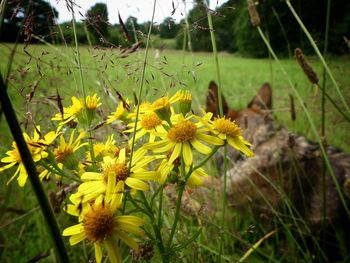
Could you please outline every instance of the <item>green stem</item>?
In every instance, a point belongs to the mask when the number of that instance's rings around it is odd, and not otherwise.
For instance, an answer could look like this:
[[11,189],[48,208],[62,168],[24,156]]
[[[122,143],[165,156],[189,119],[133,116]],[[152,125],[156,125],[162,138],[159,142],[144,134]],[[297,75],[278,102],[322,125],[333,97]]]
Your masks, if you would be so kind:
[[317,55],[322,63],[330,78],[339,96],[341,101],[345,108],[347,112],[347,115],[350,115],[350,111],[349,107],[344,98],[336,81],[333,76],[333,75],[324,59],[315,42],[300,18],[294,9],[289,0],[285,0],[287,5],[302,29],[309,40]]
[[182,198],[183,193],[185,188],[186,182],[182,182],[180,186],[179,187],[177,200],[176,205],[175,216],[171,231],[167,245],[167,250],[168,252],[171,248],[172,243],[177,225],[179,218],[180,211]]
[[260,27],[257,27],[259,33],[269,50],[269,51],[272,55],[277,63],[282,73],[286,79],[290,87],[293,91],[303,111],[309,122],[311,129],[313,132],[319,145],[320,149],[325,161],[327,168],[329,171],[332,179],[336,187],[340,199],[345,211],[346,212],[348,217],[350,218],[350,212],[347,206],[347,204],[343,194],[342,193],[341,188],[337,179],[335,176],[333,169],[331,165],[325,149],[323,144],[318,134],[317,130],[309,113],[304,103],[295,87],[284,68],[267,40],[262,31]]
[[160,191],[159,201],[158,214],[158,227],[161,228],[162,224],[162,212],[163,196],[163,185],[159,187],[161,188]]
[[217,151],[220,147],[219,146],[215,146],[211,153],[203,160],[196,166],[191,170],[194,171],[204,165]]
[[40,206],[42,212],[47,224],[56,249],[56,251],[61,262],[70,262],[67,254],[65,248],[60,232],[58,225],[40,181],[38,177],[37,171],[35,165],[24,138],[11,102],[7,92],[7,90],[2,78],[2,76],[0,73],[0,100],[2,108],[7,120],[8,125],[10,129],[19,151],[23,165],[24,165]]
[[218,262],[221,262],[221,257],[223,249],[224,239],[224,232],[225,220],[227,199],[227,194],[226,196],[227,190],[227,157],[226,159],[227,153],[227,145],[225,145],[224,150],[224,177],[223,186],[222,205],[222,209],[221,222],[220,227],[221,225],[220,240],[220,246],[218,258]]
[[[216,70],[218,83],[218,98],[219,114],[220,116],[224,116],[225,112],[223,112],[222,91],[221,79],[218,55],[215,37],[212,19],[208,6],[207,7],[207,14],[211,40],[213,51],[213,52],[215,59]],[[222,204],[223,208],[222,212],[221,229],[224,229],[224,225],[225,223],[224,221],[226,209],[226,188],[225,188],[227,184],[227,155],[224,155],[224,188],[222,200]],[[221,234],[219,253],[218,258],[218,262],[221,262],[221,258],[223,245],[223,231]],[[227,152],[227,146],[225,146],[225,152]]]
[[148,54],[149,48],[150,38],[152,30],[154,18],[155,14],[156,0],[154,0],[153,5],[152,18],[150,24],[148,33],[147,38],[145,52],[140,82],[139,90],[137,100],[138,100],[138,104],[136,110],[135,123],[133,132],[132,143],[128,170],[129,170],[129,174],[130,173],[132,162],[134,149],[136,133],[138,120],[139,118],[139,107],[142,101],[141,96],[142,98],[142,93],[145,76],[146,67]]
[[[75,43],[76,55],[79,70],[80,82],[82,92],[83,96],[83,104],[84,106],[87,123],[87,129],[89,129],[91,124],[91,119],[86,108],[86,94],[84,80],[81,64],[80,54],[78,41],[77,36],[76,27],[75,14],[73,8],[73,4],[72,7],[72,15],[73,31]],[[90,130],[89,135],[90,139],[89,140],[89,150],[92,162],[93,167],[95,167],[95,158],[92,139],[92,133]]]
[[223,112],[222,102],[221,79],[219,63],[217,49],[215,38],[214,30],[213,25],[212,18],[208,8],[207,6],[207,10],[208,23],[210,32],[211,42],[212,44],[213,52],[215,59],[216,69],[218,85],[218,94],[219,112],[220,116],[222,116],[226,113]]
[[[323,76],[322,86],[322,90],[321,111],[321,134],[323,142],[325,138],[325,124],[326,122],[325,117],[325,113],[326,107],[325,109],[326,95],[326,72],[325,67],[323,67],[323,71],[322,78]],[[322,177],[323,199],[323,224],[325,225],[326,221],[327,211],[327,193],[326,172],[326,165],[324,159],[322,162]],[[323,56],[326,57],[328,48],[329,29],[330,17],[331,0],[327,0],[326,22],[325,31],[325,38],[324,43]]]
[[143,200],[144,205],[148,212],[147,214],[149,215],[151,221],[152,227],[156,237],[156,242],[160,253],[163,260],[163,262],[168,262],[167,256],[165,252],[163,241],[160,230],[160,226],[156,224],[156,219],[154,218],[153,211],[146,198],[144,193],[142,192],[141,191],[141,196]]
[[0,7],[0,35],[1,35],[3,23],[5,12],[8,1],[9,0],[3,0],[2,2],[1,0]]
[[[334,100],[328,94],[325,90],[325,86],[323,83],[322,88],[320,85],[316,84],[318,88],[322,91],[322,98],[326,97],[333,106],[343,117],[345,119],[349,122],[350,122],[350,116],[348,116],[342,111]],[[324,122],[324,116],[322,116],[322,121]],[[324,135],[324,131],[320,133],[322,134],[322,136]],[[322,123],[323,126],[325,124],[323,123]],[[325,80],[324,81],[325,83]],[[323,102],[322,103],[323,105]],[[324,112],[324,109],[323,110]]]

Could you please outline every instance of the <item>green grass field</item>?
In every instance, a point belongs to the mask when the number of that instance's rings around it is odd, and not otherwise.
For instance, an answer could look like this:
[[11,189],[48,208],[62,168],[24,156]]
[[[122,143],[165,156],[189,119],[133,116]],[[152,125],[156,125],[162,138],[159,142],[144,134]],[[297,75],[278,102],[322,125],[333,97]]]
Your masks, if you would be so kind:
[[[40,124],[43,131],[54,127],[50,119],[58,110],[57,103],[51,99],[58,91],[63,100],[64,107],[69,105],[71,96],[82,96],[79,72],[72,47],[40,45],[31,45],[24,49],[24,45],[19,45],[15,51],[11,70],[9,76],[8,89],[18,117],[24,130],[32,131],[34,126]],[[0,262],[27,262],[34,257],[48,252],[52,254],[42,262],[53,262],[52,245],[34,195],[29,184],[22,190],[15,183],[5,186],[11,172],[1,173],[0,203]],[[274,113],[278,121],[293,131],[304,135],[311,139],[315,139],[310,130],[310,125],[297,102],[296,107],[297,118],[294,124],[290,117],[289,94],[293,94],[274,61],[267,59],[249,59],[222,52],[219,56],[222,89],[227,101],[231,107],[239,109],[245,107],[264,82],[271,82],[273,89],[273,103]],[[154,50],[150,50],[146,68],[146,75],[142,100],[152,100],[156,97],[175,93],[179,88],[192,90],[194,103],[193,110],[198,113],[205,105],[208,83],[212,80],[216,81],[216,69],[213,55],[209,53],[185,53],[181,51],[165,50],[159,54]],[[104,119],[110,112],[115,110],[117,91],[125,97],[132,99],[133,93],[137,93],[139,89],[144,50],[140,50],[125,57],[119,49],[96,49],[80,46],[82,60],[83,80],[88,95],[96,93],[101,97],[104,104],[99,113]],[[223,261],[230,262],[239,258],[256,242],[263,236],[249,230],[253,222],[230,210],[227,215],[228,229],[225,233]],[[219,219],[213,221],[204,225],[202,234],[196,242],[183,250],[177,262],[213,262],[217,255],[218,241],[211,238],[218,232]],[[314,89],[294,59],[282,59],[283,64],[310,112],[316,127],[320,129],[321,115],[320,111],[321,93],[313,100]],[[331,104],[327,102],[326,121],[326,142],[350,153],[349,123],[335,110]],[[275,248],[279,246],[279,237],[274,237],[271,243],[253,253],[248,262],[305,262],[289,258],[297,248],[292,245],[281,248],[288,250],[283,253],[276,252]],[[330,57],[328,63],[348,103],[350,92],[350,57]],[[87,244],[83,246],[67,247],[72,262],[87,262],[93,252]],[[0,157],[10,148],[12,138],[7,127],[6,121],[2,115],[0,122]],[[13,45],[0,43],[0,70],[3,75],[8,71],[9,59]],[[179,225],[183,232],[195,233],[198,222],[192,218],[185,216]],[[309,60],[321,79],[322,73],[322,64],[312,56]],[[72,218],[60,214],[58,220],[61,227],[74,223]],[[340,102],[331,82],[327,80],[326,89],[335,101]],[[29,100],[31,91],[33,97]]]
[[[51,47],[43,45],[34,45],[26,48],[27,55],[24,51],[24,47],[20,45],[16,50],[9,83],[9,90],[16,108],[20,121],[24,121],[32,115],[33,121],[40,122],[40,118],[46,118],[45,114],[55,112],[54,103],[46,98],[55,95],[57,89],[63,100],[64,105],[68,105],[73,94],[77,96],[81,95],[80,80],[74,53],[72,47]],[[308,125],[300,106],[296,101],[297,121],[293,124],[290,117],[289,94],[293,94],[286,81],[273,60],[263,59],[251,59],[239,57],[229,54],[223,53],[219,55],[222,89],[230,106],[237,109],[244,108],[259,88],[265,82],[271,82],[273,89],[273,98],[274,112],[278,119],[293,131],[312,137]],[[143,100],[174,93],[182,87],[193,91],[196,110],[204,107],[207,87],[210,80],[216,80],[216,68],[213,56],[209,53],[185,53],[181,51],[165,50],[155,59],[155,51],[151,49],[147,65]],[[123,58],[119,49],[98,50],[81,46],[82,65],[85,87],[89,94],[97,93],[110,108],[105,110],[113,109],[113,101],[108,98],[106,91],[116,98],[116,91],[120,92],[123,96],[131,98],[133,93],[138,91],[143,55],[143,50]],[[283,59],[282,63],[312,115],[317,127],[320,127],[320,93],[316,101],[312,100],[314,89],[294,59]],[[326,136],[329,143],[350,152],[350,138],[346,136],[349,127],[347,122],[334,109],[332,105],[327,104],[326,119]],[[350,63],[348,57],[329,59],[328,63],[346,99],[349,103]],[[1,44],[0,53],[2,57],[0,68],[2,72],[7,72],[7,63],[12,46],[7,44]],[[314,58],[308,58],[321,80],[322,74],[322,64]],[[329,79],[325,87],[336,102],[340,101]],[[30,103],[26,102],[26,97],[34,86],[36,87],[33,99]],[[42,107],[35,107],[39,103],[49,104],[50,111]],[[3,145],[8,145],[8,137],[5,137]]]

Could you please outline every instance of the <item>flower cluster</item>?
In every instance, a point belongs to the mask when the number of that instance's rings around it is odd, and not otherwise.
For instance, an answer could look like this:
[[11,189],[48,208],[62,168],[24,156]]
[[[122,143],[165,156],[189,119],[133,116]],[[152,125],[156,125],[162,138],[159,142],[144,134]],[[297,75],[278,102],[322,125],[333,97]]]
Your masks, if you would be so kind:
[[[165,96],[151,102],[143,102],[139,105],[132,105],[128,99],[121,101],[114,112],[110,113],[102,124],[114,127],[116,122],[121,122],[125,128],[121,133],[128,139],[115,139],[119,133],[111,134],[96,133],[96,137],[91,136],[93,124],[97,117],[96,110],[101,104],[97,95],[87,96],[85,100],[72,97],[72,104],[64,108],[51,119],[58,122],[56,131],[51,131],[46,134],[42,134],[39,126],[35,128],[33,138],[24,133],[24,137],[34,161],[36,162],[40,178],[48,180],[53,177],[62,185],[78,183],[76,190],[68,196],[69,202],[64,208],[67,213],[77,217],[78,223],[65,229],[62,234],[69,237],[70,244],[74,245],[83,240],[87,240],[94,245],[96,262],[102,262],[104,245],[107,250],[110,262],[121,262],[120,244],[119,240],[137,251],[138,245],[134,236],[143,236],[144,219],[133,215],[128,215],[127,202],[130,201],[138,208],[132,198],[136,198],[139,192],[145,192],[168,183],[176,183],[181,182],[189,187],[195,187],[202,184],[202,179],[208,176],[202,167],[220,147],[227,144],[240,151],[247,156],[253,156],[249,142],[245,141],[241,134],[241,129],[232,121],[224,117],[212,119],[212,113],[194,114],[191,108],[192,96],[189,91],[181,90],[171,97]],[[0,167],[0,172],[17,165],[17,169],[8,182],[12,181],[18,175],[17,179],[20,186],[24,186],[28,177],[17,147],[13,142],[12,148],[1,161],[4,165]],[[97,139],[101,134],[106,135],[107,141]]]

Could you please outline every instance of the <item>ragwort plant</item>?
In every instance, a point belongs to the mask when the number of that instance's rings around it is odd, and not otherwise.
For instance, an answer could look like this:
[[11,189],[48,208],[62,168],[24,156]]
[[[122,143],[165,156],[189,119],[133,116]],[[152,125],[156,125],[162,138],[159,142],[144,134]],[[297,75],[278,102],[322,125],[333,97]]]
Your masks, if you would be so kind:
[[[249,148],[250,144],[241,135],[241,129],[232,121],[223,117],[212,120],[212,114],[203,111],[200,116],[191,112],[192,95],[188,90],[180,90],[170,97],[164,96],[152,102],[143,102],[139,105],[135,105],[126,100],[121,101],[114,112],[110,113],[105,122],[105,127],[121,123],[126,127],[123,132],[129,139],[117,141],[112,134],[102,133],[106,136],[103,141],[93,140],[93,156],[90,152],[87,133],[92,131],[85,129],[87,122],[92,126],[105,121],[97,119],[96,111],[101,105],[99,97],[95,94],[82,98],[72,97],[71,103],[50,119],[56,125],[56,130],[44,131],[38,125],[35,129],[33,136],[23,133],[24,138],[42,180],[55,180],[58,185],[71,186],[71,190],[67,192],[69,203],[64,206],[65,212],[69,215],[76,217],[76,224],[64,229],[62,235],[69,237],[70,245],[75,245],[84,240],[94,248],[96,262],[101,262],[107,252],[110,262],[122,262],[122,254],[120,248],[126,245],[132,249],[135,257],[146,260],[151,258],[154,244],[163,261],[168,262],[171,257],[186,240],[178,240],[179,244],[173,244],[179,218],[182,198],[185,188],[199,187],[208,176],[203,166],[219,148],[227,144],[248,156],[255,155]],[[15,168],[14,173],[8,181],[9,184],[16,179],[20,187],[25,187],[28,175],[23,166],[15,141],[12,147],[0,161],[4,164],[0,171]],[[170,229],[163,228],[163,212],[161,204],[164,185],[173,184],[178,192],[173,223]],[[136,123],[136,109],[139,109],[139,117]],[[154,207],[154,202],[157,198],[159,207]],[[136,130],[135,141],[132,139]],[[130,163],[131,153],[133,157]],[[196,237],[188,240],[193,241]]]

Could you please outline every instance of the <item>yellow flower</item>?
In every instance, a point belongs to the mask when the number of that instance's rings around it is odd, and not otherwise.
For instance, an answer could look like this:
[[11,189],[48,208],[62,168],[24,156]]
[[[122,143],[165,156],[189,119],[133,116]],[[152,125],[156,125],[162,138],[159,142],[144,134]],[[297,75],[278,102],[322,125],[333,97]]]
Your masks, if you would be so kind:
[[187,113],[190,112],[191,108],[192,98],[192,94],[190,91],[186,90],[179,90],[177,93],[179,97],[179,109],[181,113],[182,113],[185,117]]
[[96,262],[100,263],[103,257],[101,245],[106,245],[110,262],[122,262],[118,246],[114,240],[115,236],[133,249],[138,249],[138,245],[136,241],[127,234],[128,233],[136,234],[140,236],[144,235],[144,231],[140,228],[144,223],[143,219],[135,216],[125,215],[117,216],[116,213],[122,202],[122,193],[120,184],[116,184],[115,180],[109,179],[108,182],[108,189],[105,196],[99,198],[92,204],[86,204],[87,207],[81,217],[80,223],[65,229],[62,234],[64,236],[70,236],[69,240],[71,245],[74,245],[85,239],[93,243],[94,245]]
[[84,109],[86,108],[88,115],[88,117],[91,121],[94,116],[96,108],[100,107],[101,103],[99,102],[100,98],[95,94],[92,96],[87,96],[84,105],[84,101],[83,99],[79,99],[73,95],[72,99],[71,97],[72,105],[63,108],[63,117],[61,113],[57,113],[52,119],[53,120],[60,121],[60,126],[61,126],[77,119],[82,120],[80,121],[86,120],[86,116],[84,116]]
[[[114,139],[114,134],[110,135],[112,136],[108,136],[107,141],[104,143],[97,142],[99,143],[94,143],[93,148],[96,161],[102,161],[103,157],[104,156],[117,157],[119,154],[120,149],[115,145],[116,143],[116,141]],[[90,152],[88,152],[87,155],[87,161],[92,162]]]
[[242,133],[241,129],[237,126],[235,122],[230,120],[225,117],[220,117],[218,118],[214,118],[214,120],[208,122],[210,130],[215,134],[221,139],[227,141],[229,145],[230,145],[237,150],[240,151],[249,157],[254,157],[254,153],[246,146],[251,146],[250,142],[245,141],[242,135],[240,134]]
[[[46,151],[47,146],[51,144],[55,139],[57,137],[57,133],[53,132],[50,132],[43,136],[40,131],[40,126],[37,126],[34,132],[32,139],[27,133],[23,133],[24,140],[27,144],[29,151],[31,154],[34,162],[38,162],[42,159],[47,157],[49,155]],[[6,163],[8,164],[0,168],[0,173],[6,169],[10,168],[18,163],[18,166],[15,172],[12,176],[7,183],[8,185],[18,174],[18,183],[21,188],[25,185],[28,175],[23,163],[16,143],[14,141],[12,144],[12,150],[6,152],[7,156],[1,159],[1,163]]]
[[162,97],[158,99],[152,103],[151,110],[155,112],[159,117],[159,118],[168,122],[169,124],[172,113],[171,106],[171,104],[173,104],[179,100],[183,97],[180,92],[178,92],[170,98],[167,96]]
[[[202,168],[197,168],[199,169],[194,170],[188,178],[186,182],[186,183],[190,188],[194,188],[203,184],[202,178],[203,179],[209,176],[207,174]],[[165,158],[160,164],[157,170],[159,171],[160,175],[159,183],[163,185],[166,181],[169,175],[173,170],[175,166],[174,163],[169,163]],[[185,166],[185,171],[187,174],[190,170],[190,166]],[[184,178],[187,175],[183,175]]]
[[59,125],[63,125],[69,122],[74,120],[79,117],[82,113],[84,108],[84,103],[82,99],[78,99],[78,98],[74,96],[70,99],[72,100],[72,105],[63,108],[63,117],[61,113],[57,113],[52,119],[52,120],[61,121]]
[[175,116],[172,120],[173,126],[168,129],[165,133],[157,133],[161,140],[151,143],[144,144],[144,148],[149,149],[156,153],[168,152],[172,149],[172,153],[169,159],[169,163],[173,163],[178,157],[182,157],[186,166],[190,166],[193,162],[192,147],[201,153],[207,155],[211,153],[212,149],[208,146],[202,143],[201,141],[205,142],[212,145],[223,145],[224,142],[220,139],[216,137],[209,135],[205,134],[208,130],[207,128],[203,127],[202,123],[198,122],[195,123],[190,120],[193,116],[189,116],[188,118],[184,118],[182,114],[180,114]]
[[81,143],[81,140],[86,136],[86,132],[80,132],[77,138],[74,138],[75,132],[75,128],[71,133],[70,138],[68,144],[67,144],[62,134],[60,137],[60,142],[59,146],[54,149],[54,156],[57,162],[57,163],[61,163],[65,165],[68,169],[73,169],[77,166],[77,161],[74,157],[74,152],[75,152],[82,147],[88,145],[88,143]]
[[94,111],[101,105],[103,104],[99,102],[100,100],[99,96],[98,98],[96,93],[92,96],[87,96],[86,99],[86,106],[87,110]]
[[[204,179],[208,177],[208,175],[203,168],[199,168],[195,170],[194,170],[189,177],[186,183],[189,187],[194,188],[199,186],[203,184],[202,178],[203,179]],[[188,172],[189,168],[190,167],[186,167],[186,172]]]
[[112,112],[107,118],[107,119],[106,123],[109,124],[117,120],[119,120],[126,121],[128,118],[128,108],[130,104],[128,99],[126,99],[125,105],[124,102],[120,102],[115,112]]
[[158,158],[155,156],[145,156],[147,151],[142,148],[134,152],[132,163],[129,175],[129,167],[128,169],[129,162],[127,157],[126,159],[126,149],[124,148],[120,150],[118,157],[112,158],[106,155],[103,159],[101,172],[86,172],[82,174],[81,178],[84,182],[79,186],[77,194],[71,195],[71,202],[77,203],[82,197],[86,203],[100,196],[105,194],[107,187],[107,182],[111,176],[117,182],[121,182],[123,191],[125,185],[129,186],[134,193],[137,190],[147,191],[150,187],[144,180],[158,180],[159,174],[155,171],[148,171],[144,168],[150,163]]
[[[153,142],[158,131],[159,132],[166,132],[164,128],[163,129],[163,124],[165,124],[165,122],[160,119],[157,114],[152,111],[150,111],[150,112],[142,114],[139,121],[137,122],[135,139],[136,141],[148,133],[150,136],[148,141]],[[129,130],[123,131],[127,133],[132,133],[134,130],[135,124],[134,122],[127,125],[132,128],[130,128]]]

